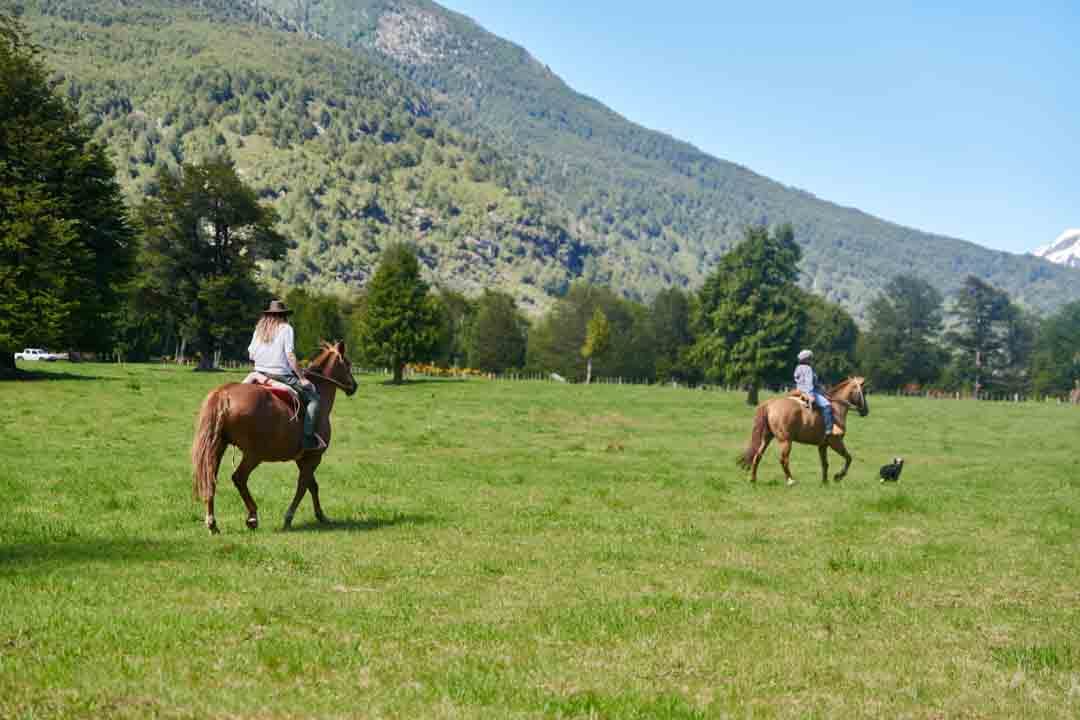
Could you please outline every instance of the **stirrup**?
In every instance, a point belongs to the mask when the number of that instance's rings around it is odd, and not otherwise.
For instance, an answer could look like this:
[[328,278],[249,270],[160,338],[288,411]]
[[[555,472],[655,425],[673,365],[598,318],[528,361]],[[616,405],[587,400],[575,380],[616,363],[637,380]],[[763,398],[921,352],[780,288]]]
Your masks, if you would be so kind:
[[320,452],[326,449],[328,445],[317,432],[311,436],[318,442],[314,447],[305,447],[305,439],[302,437],[301,447],[297,454],[295,455],[294,460],[299,460],[306,454],[310,452]]
[[326,448],[327,444],[318,433],[313,433],[311,437],[315,444],[309,447],[307,445],[308,438],[305,438],[301,448],[306,451],[318,451]]

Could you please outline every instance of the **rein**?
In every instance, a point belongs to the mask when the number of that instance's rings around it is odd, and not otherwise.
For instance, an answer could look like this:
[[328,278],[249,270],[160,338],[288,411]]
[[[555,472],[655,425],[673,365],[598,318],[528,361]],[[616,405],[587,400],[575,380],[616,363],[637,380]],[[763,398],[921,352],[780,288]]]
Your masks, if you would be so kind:
[[861,387],[858,387],[861,403],[857,405],[852,401],[841,398],[835,398],[830,395],[830,401],[842,404],[849,408],[853,407],[857,410],[861,411],[865,405],[865,401],[864,392]]
[[337,386],[338,387],[343,390],[348,391],[349,389],[344,386],[341,382],[310,369],[306,369],[304,372],[305,377],[309,376],[317,378],[325,381]]

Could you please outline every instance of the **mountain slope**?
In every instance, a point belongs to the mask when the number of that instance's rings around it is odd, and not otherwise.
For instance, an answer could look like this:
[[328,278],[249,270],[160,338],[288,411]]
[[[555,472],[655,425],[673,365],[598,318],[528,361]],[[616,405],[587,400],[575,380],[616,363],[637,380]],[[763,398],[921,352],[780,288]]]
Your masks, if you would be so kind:
[[575,92],[525,50],[484,30],[471,20],[423,0],[266,0],[288,16],[301,5],[307,28],[360,53],[379,58],[435,93],[436,113],[468,132],[476,132],[518,161],[528,181],[564,212],[571,232],[596,248],[598,254],[585,270],[593,278],[634,293],[650,293],[664,284],[698,283],[746,224],[792,222],[805,251],[803,284],[858,311],[897,272],[916,272],[946,292],[956,289],[965,274],[975,274],[1009,291],[1017,300],[1044,311],[1080,296],[1080,274],[1031,258],[992,251],[969,242],[912,230],[830,203],[705,154],[690,145],[631,123],[596,101]]
[[260,24],[253,23],[253,8],[150,0],[131,5],[115,0],[87,0],[76,5],[60,0],[27,2],[27,21],[50,66],[59,73],[58,85],[108,146],[131,203],[156,190],[158,172],[227,151],[249,183],[280,212],[284,233],[296,243],[285,261],[265,268],[271,281],[329,290],[356,289],[368,279],[381,248],[395,239],[415,242],[431,280],[472,294],[491,286],[511,288],[526,307],[538,311],[580,274],[589,249],[574,240],[540,201],[529,196],[510,164],[489,148],[432,117],[427,93],[372,61],[297,33],[291,23],[260,8]]

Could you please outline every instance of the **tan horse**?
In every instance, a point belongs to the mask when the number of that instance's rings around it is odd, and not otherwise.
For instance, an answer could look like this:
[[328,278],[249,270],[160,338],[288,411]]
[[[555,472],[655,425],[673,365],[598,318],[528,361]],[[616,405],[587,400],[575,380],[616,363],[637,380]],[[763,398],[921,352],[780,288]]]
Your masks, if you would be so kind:
[[322,523],[328,522],[319,502],[318,487],[314,473],[331,441],[330,417],[339,387],[350,397],[357,391],[357,384],[352,374],[350,361],[345,357],[345,343],[324,344],[321,352],[303,373],[317,387],[321,401],[315,431],[327,442],[327,447],[317,451],[301,451],[302,417],[294,416],[293,408],[262,387],[251,384],[229,383],[211,391],[203,402],[196,424],[196,431],[191,453],[194,467],[193,494],[206,504],[206,526],[213,535],[218,532],[214,511],[214,498],[220,461],[228,445],[235,445],[243,453],[241,462],[231,477],[247,509],[247,526],[254,531],[258,526],[257,506],[247,487],[249,474],[261,463],[295,461],[299,469],[296,493],[284,517],[284,528],[289,528],[297,508],[305,493],[310,491],[316,517]]
[[[822,482],[827,483],[828,464],[827,451],[830,447],[845,459],[844,469],[833,478],[838,482],[847,474],[853,458],[845,448],[842,436],[834,434],[825,438],[823,414],[805,407],[800,399],[792,396],[769,399],[757,407],[750,444],[736,460],[740,466],[751,471],[751,481],[756,483],[757,469],[762,457],[773,437],[778,440],[781,450],[780,460],[788,485],[795,484],[789,465],[792,442],[814,445],[818,447],[822,470]],[[864,390],[865,380],[861,377],[850,377],[828,391],[832,406],[835,426],[846,429],[846,419],[849,408],[855,408],[861,417],[868,415],[869,409]]]

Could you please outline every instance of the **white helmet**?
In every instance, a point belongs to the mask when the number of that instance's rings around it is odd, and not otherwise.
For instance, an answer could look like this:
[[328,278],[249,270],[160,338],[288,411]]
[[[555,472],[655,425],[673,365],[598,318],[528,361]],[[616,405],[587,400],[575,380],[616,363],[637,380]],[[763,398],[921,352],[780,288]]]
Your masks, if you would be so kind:
[[811,359],[813,355],[812,351],[805,349],[798,353],[798,361],[805,361]]

